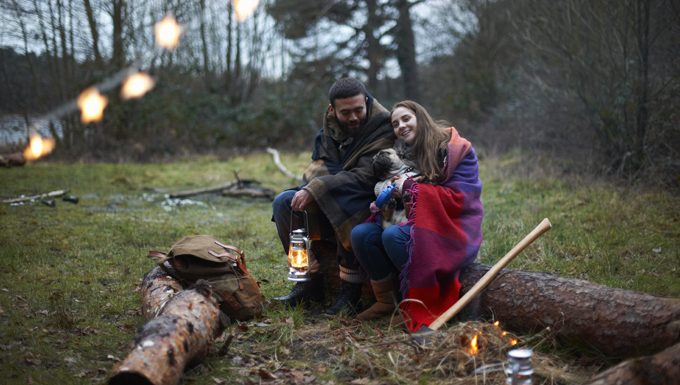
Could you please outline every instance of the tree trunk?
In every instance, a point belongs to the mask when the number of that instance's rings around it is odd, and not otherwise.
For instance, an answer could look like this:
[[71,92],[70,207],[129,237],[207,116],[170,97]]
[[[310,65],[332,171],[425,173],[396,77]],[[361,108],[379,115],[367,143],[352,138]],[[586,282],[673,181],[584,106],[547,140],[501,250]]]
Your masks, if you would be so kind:
[[619,384],[634,385],[673,385],[677,384],[680,377],[680,344],[677,344],[655,355],[637,358],[622,362],[618,365],[608,369],[589,380],[585,385],[615,385]]
[[99,38],[97,25],[94,17],[94,13],[91,5],[90,0],[83,0],[84,5],[92,39],[92,46],[95,62],[97,69],[102,69],[102,58],[99,49],[98,40]]
[[207,90],[211,90],[212,88],[210,70],[210,60],[209,56],[207,40],[206,35],[206,25],[205,4],[205,0],[199,0],[200,16],[200,25],[199,29],[201,44],[201,48],[203,63],[203,69],[205,85]]
[[641,168],[644,159],[645,151],[645,137],[649,118],[648,109],[649,69],[650,39],[649,35],[650,23],[650,0],[638,0],[636,10],[637,21],[636,24],[636,34],[639,52],[637,56],[638,66],[638,78],[635,92],[637,109],[636,118],[636,126],[634,144],[633,150],[635,171]]
[[147,310],[145,315],[150,315],[154,308],[160,309],[160,315],[147,322],[137,336],[127,357],[116,366],[108,382],[109,385],[135,384],[170,385],[178,383],[185,368],[201,361],[207,354],[214,338],[222,332],[223,326],[218,303],[208,286],[197,285],[191,289],[179,291],[163,305],[164,298],[171,296],[167,288],[175,289],[175,284],[154,269],[143,281],[144,299],[155,303],[143,304]]
[[111,63],[116,69],[122,68],[125,62],[125,55],[123,43],[123,8],[125,5],[125,0],[114,0],[112,3],[112,7],[111,18],[113,27],[112,38],[112,56]]
[[367,10],[367,22],[364,27],[364,31],[367,45],[366,46],[366,54],[369,64],[367,73],[368,77],[368,82],[367,84],[370,91],[375,93],[377,91],[378,83],[378,74],[382,67],[382,46],[375,34],[375,29],[380,26],[380,20],[377,11],[377,4],[376,0],[366,0]]
[[408,0],[398,0],[397,3],[399,14],[397,25],[397,29],[395,37],[397,41],[397,58],[401,72],[404,86],[405,98],[413,100],[420,100],[418,85],[417,69],[415,45],[415,39],[410,12],[410,4]]
[[227,12],[228,16],[227,27],[227,39],[226,56],[225,79],[225,88],[229,94],[232,83],[232,60],[233,40],[232,36],[233,26],[233,8],[232,3],[230,0],[227,5]]
[[[530,333],[548,329],[559,341],[589,349],[594,349],[611,357],[623,358],[657,352],[680,341],[680,299],[662,298],[631,291],[601,286],[582,280],[559,277],[550,274],[511,270],[503,270],[495,280],[483,291],[479,300],[479,309],[499,320],[506,329],[520,333]],[[489,266],[474,264],[461,272],[462,294],[466,292],[489,270]]]

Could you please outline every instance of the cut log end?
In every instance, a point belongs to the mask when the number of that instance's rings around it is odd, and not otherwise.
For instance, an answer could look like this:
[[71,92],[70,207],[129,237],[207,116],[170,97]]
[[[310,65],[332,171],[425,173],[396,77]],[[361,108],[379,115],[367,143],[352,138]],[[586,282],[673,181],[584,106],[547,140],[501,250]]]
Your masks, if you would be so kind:
[[108,385],[154,385],[143,375],[139,373],[131,372],[120,372],[115,375],[109,380]]

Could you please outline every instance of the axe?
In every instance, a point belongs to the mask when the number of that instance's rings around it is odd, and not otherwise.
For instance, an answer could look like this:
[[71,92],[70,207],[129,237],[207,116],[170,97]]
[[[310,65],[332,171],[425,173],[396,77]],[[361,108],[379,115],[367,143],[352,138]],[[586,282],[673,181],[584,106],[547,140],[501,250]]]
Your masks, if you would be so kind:
[[458,313],[477,295],[496,277],[498,273],[522,251],[544,233],[551,229],[552,225],[547,217],[526,236],[518,243],[487,272],[482,277],[470,290],[453,305],[432,322],[428,327],[424,327],[415,333],[417,342],[421,343],[425,342],[419,337],[424,337],[439,329],[444,324]]

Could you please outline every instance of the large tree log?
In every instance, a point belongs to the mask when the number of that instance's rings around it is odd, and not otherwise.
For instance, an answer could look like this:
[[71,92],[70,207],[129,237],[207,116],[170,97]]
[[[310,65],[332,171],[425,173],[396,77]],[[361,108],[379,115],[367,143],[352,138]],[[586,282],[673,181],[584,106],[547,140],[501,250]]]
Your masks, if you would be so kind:
[[149,320],[159,315],[164,305],[177,293],[183,289],[179,281],[169,275],[158,266],[157,266],[145,275],[141,285],[142,305],[142,313],[145,319]]
[[145,289],[145,300],[151,298],[155,305],[145,305],[147,314],[155,313],[154,308],[160,308],[160,314],[145,324],[135,339],[131,352],[115,368],[108,382],[109,385],[135,384],[170,385],[178,383],[185,368],[204,359],[214,338],[222,332],[224,324],[218,303],[208,286],[197,284],[194,288],[180,291],[165,303],[162,295],[155,297],[152,293],[160,294],[169,287],[175,287],[160,275],[151,278],[151,282],[158,285],[158,289],[152,286]]
[[[532,333],[548,328],[560,341],[586,348],[594,349],[613,358],[625,358],[654,353],[680,342],[680,299],[662,298],[637,292],[606,287],[582,280],[559,277],[549,274],[504,269],[480,296],[479,307],[485,314],[501,321],[505,329],[520,333]],[[489,266],[474,264],[461,272],[462,294],[466,292],[489,270]]]
[[586,385],[676,385],[680,380],[680,344],[677,344],[655,355],[642,357],[625,361],[593,377]]

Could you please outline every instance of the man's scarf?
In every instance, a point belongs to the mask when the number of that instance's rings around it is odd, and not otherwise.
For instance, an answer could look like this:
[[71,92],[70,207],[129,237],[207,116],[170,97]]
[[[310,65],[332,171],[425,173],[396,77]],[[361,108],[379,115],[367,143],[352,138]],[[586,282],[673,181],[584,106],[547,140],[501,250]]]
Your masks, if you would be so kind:
[[438,185],[414,183],[410,190],[413,199],[408,221],[412,224],[409,248],[409,259],[401,274],[401,288],[404,299],[400,306],[409,330],[414,332],[430,324],[458,300],[460,293],[459,271],[461,267],[473,261],[480,247],[482,239],[481,227],[483,215],[483,207],[480,199],[482,184],[479,178],[477,157],[469,141],[461,137],[452,126],[450,140],[447,146],[446,180]]
[[377,181],[372,170],[372,158],[379,150],[391,147],[394,141],[394,134],[389,122],[389,112],[370,96],[367,105],[367,118],[360,129],[360,133],[352,138],[342,136],[335,116],[328,110],[325,115],[324,126],[316,137],[311,162],[304,173],[304,180],[308,182],[303,188],[311,193],[316,203],[331,223],[339,241],[346,250],[351,250],[350,237],[351,229],[369,216],[369,205],[373,198],[373,187]]

